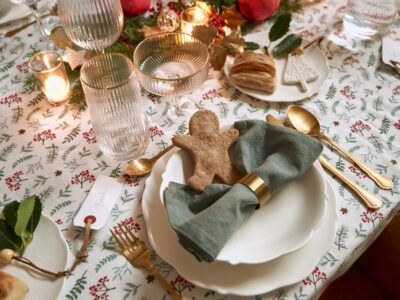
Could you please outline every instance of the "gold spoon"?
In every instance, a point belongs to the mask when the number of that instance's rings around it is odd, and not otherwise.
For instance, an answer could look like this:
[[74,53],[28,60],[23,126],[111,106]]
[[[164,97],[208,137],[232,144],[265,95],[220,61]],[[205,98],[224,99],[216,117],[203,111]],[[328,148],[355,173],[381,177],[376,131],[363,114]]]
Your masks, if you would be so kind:
[[[382,205],[382,201],[380,197],[366,190],[347,177],[344,173],[334,168],[322,155],[318,157],[318,160],[322,166],[332,173],[344,183],[348,186],[350,190],[354,192],[364,203],[367,208],[375,210],[380,208]],[[267,115],[266,120],[272,124],[283,127],[284,126],[281,122],[271,115]]]
[[145,158],[141,158],[136,160],[134,160],[127,165],[125,169],[125,173],[132,176],[139,176],[147,174],[151,172],[154,165],[157,160],[166,153],[175,147],[173,144],[171,145],[160,152],[155,156],[154,157],[149,159]]
[[391,189],[393,185],[392,181],[387,177],[379,173],[362,162],[356,158],[351,154],[328,137],[321,133],[320,129],[320,125],[318,121],[314,115],[310,112],[303,108],[295,105],[290,105],[288,108],[288,115],[289,119],[295,128],[300,131],[310,136],[317,137],[330,143],[342,152],[364,171],[369,177],[373,179],[380,188],[385,189]]

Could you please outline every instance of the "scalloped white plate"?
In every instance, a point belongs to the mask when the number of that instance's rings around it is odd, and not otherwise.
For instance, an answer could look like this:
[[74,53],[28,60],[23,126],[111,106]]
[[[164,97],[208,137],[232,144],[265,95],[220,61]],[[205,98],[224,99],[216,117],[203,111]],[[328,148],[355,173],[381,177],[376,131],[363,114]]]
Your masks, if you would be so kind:
[[159,192],[162,179],[162,174],[170,157],[174,154],[173,150],[157,161],[150,176],[146,181],[146,185],[142,199],[143,211],[149,237],[152,246],[159,256],[173,266],[179,274],[197,286],[214,290],[222,294],[233,294],[245,296],[263,294],[281,287],[296,283],[304,278],[314,269],[318,262],[330,247],[334,239],[337,216],[336,211],[336,199],[331,186],[327,181],[327,213],[321,225],[306,245],[299,250],[265,263],[257,264],[243,264],[235,265],[225,262],[199,263],[195,257],[184,249],[179,243],[175,233],[169,224],[167,214],[159,196]]
[[[251,264],[266,262],[288,253],[298,250],[308,242],[320,224],[326,212],[326,202],[325,181],[322,168],[317,160],[311,168],[304,174],[272,195],[265,206],[255,211],[243,225],[228,241],[215,260],[228,262],[232,264],[244,263]],[[164,199],[164,192],[170,181],[186,184],[186,180],[193,174],[193,162],[191,157],[185,150],[180,150],[172,155],[167,164],[166,169],[162,176],[162,182],[160,190],[160,199]]]
[[[35,231],[33,240],[24,253],[24,257],[28,258],[38,266],[48,270],[56,272],[66,270],[68,262],[68,247],[57,224],[48,216],[43,214]],[[29,288],[29,292],[24,299],[29,299],[52,300],[57,299],[61,292],[65,281],[65,277],[54,279],[43,276],[30,267],[13,260],[12,263],[6,265],[0,264],[0,270],[8,273],[18,278],[27,284]]]
[[[230,81],[233,86],[245,94],[264,101],[279,102],[290,102],[302,100],[309,97],[318,92],[329,75],[329,65],[326,57],[319,47],[315,46],[308,47],[303,55],[303,61],[318,71],[319,75],[320,75],[318,79],[312,82],[307,83],[310,89],[306,92],[302,92],[299,85],[288,85],[283,83],[283,77],[287,59],[285,58],[274,58],[277,75],[277,87],[274,93],[271,94],[261,91],[240,87],[234,84]],[[257,33],[249,34],[244,37],[247,42],[254,42],[258,44],[262,47],[268,44],[268,33],[264,32],[259,32]],[[229,81],[230,79],[230,69],[233,63],[234,58],[228,55],[224,67],[224,71]],[[279,41],[272,44],[269,48],[272,49]]]

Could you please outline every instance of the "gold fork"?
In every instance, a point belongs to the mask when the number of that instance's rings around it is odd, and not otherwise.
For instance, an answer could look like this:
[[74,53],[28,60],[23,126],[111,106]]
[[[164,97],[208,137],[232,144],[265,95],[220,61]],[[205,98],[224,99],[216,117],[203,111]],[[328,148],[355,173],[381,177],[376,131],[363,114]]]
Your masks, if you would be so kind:
[[110,228],[110,231],[113,236],[121,249],[123,254],[134,267],[144,267],[150,271],[163,285],[172,296],[176,300],[182,300],[181,296],[174,289],[155,268],[150,259],[150,252],[145,246],[124,223],[114,226],[115,233]]

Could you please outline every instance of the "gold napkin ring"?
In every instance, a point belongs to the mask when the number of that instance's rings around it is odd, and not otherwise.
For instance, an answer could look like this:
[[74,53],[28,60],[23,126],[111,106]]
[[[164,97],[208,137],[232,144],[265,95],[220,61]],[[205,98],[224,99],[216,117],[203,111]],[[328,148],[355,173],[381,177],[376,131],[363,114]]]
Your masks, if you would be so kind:
[[257,209],[263,206],[267,201],[270,197],[271,195],[270,191],[268,187],[260,177],[256,175],[251,173],[248,173],[238,181],[246,186],[253,191],[257,197],[259,201],[259,205]]

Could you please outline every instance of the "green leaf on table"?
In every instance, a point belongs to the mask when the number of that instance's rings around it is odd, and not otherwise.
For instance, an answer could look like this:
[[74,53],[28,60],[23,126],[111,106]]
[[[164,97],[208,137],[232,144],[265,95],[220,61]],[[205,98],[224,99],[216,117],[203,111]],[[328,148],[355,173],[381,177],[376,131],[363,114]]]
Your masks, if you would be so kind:
[[245,42],[245,49],[244,49],[245,51],[252,50],[256,50],[260,49],[260,45],[254,42]]
[[276,57],[282,57],[286,56],[296,49],[296,48],[300,46],[302,42],[302,38],[296,34],[290,34],[282,41],[276,46],[274,47],[273,52],[273,56]]
[[26,230],[30,233],[33,234],[40,220],[42,209],[42,204],[40,198],[35,195],[31,197],[35,197],[35,203],[31,218],[30,217],[29,222]]
[[289,12],[290,13],[286,13],[279,16],[271,28],[269,34],[269,40],[272,42],[277,40],[282,37],[288,32],[290,23],[291,21],[291,13]]
[[35,204],[36,196],[31,196],[22,201],[18,209],[17,216],[17,221],[14,230],[17,235],[22,238],[24,246],[25,246],[30,242],[31,238],[30,234],[27,232],[27,228],[28,224],[33,212]]
[[5,220],[7,223],[7,224],[13,228],[14,228],[17,221],[17,213],[20,203],[16,201],[13,201],[4,207],[3,213]]
[[11,250],[17,251],[21,248],[22,242],[21,238],[16,235],[13,229],[13,227],[9,226],[4,219],[0,219],[0,250],[5,249],[13,249]]

